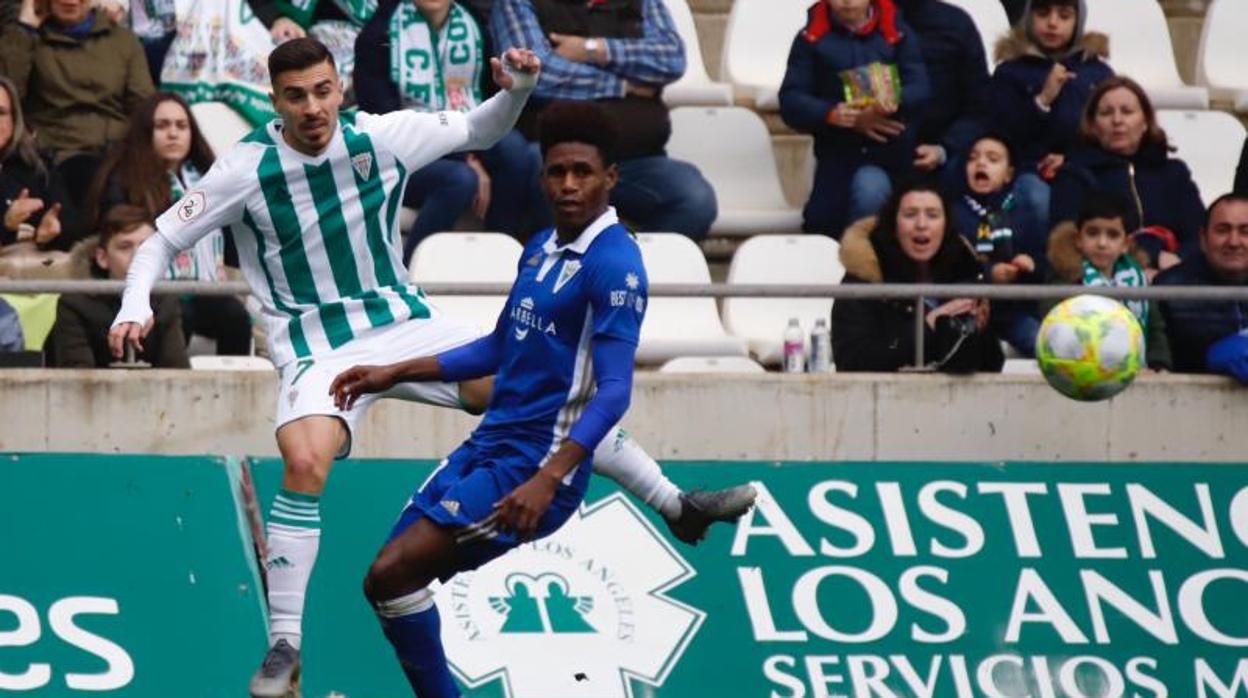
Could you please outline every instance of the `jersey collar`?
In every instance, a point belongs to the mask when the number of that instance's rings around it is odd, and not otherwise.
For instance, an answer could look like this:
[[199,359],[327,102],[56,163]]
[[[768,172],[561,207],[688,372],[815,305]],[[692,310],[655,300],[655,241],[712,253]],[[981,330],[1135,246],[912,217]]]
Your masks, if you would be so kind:
[[342,138],[343,125],[340,120],[330,142],[322,152],[314,156],[305,154],[297,150],[287,143],[282,134],[282,120],[278,118],[270,122],[268,127],[270,136],[279,149],[299,161],[311,164],[318,164],[325,160],[333,150],[338,141]]
[[557,243],[558,235],[556,229],[552,229],[548,238],[543,245],[543,250],[546,255],[564,251],[572,251],[584,256],[598,235],[608,228],[619,223],[618,215],[614,207],[610,207],[594,221],[573,241],[561,247]]

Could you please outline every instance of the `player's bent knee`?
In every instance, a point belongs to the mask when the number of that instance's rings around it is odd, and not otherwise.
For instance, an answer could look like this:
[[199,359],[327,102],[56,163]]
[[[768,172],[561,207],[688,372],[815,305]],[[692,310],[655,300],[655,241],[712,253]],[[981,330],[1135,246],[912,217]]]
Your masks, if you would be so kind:
[[285,460],[285,486],[296,491],[311,494],[319,494],[324,489],[328,474],[329,466],[323,459],[307,452],[297,452],[288,455]]
[[364,580],[363,587],[365,597],[373,604],[399,596],[407,580],[401,556],[388,548],[382,551],[370,566]]

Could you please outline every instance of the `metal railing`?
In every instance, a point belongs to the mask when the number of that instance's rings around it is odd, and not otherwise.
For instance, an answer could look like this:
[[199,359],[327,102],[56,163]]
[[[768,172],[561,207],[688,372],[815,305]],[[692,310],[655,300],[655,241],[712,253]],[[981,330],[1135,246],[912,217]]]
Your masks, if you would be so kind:
[[[1070,285],[905,284],[657,284],[649,286],[650,297],[684,297],[789,299],[794,298],[914,300],[917,308],[923,308],[927,299],[982,298],[993,300],[1061,300],[1075,295],[1090,294],[1121,300],[1170,300],[1216,302],[1248,302],[1248,286],[1187,286],[1097,287]],[[121,293],[125,282],[106,280],[0,280],[0,293]],[[244,282],[161,281],[154,284],[154,294],[225,296],[250,295],[250,287]],[[504,296],[510,291],[511,283],[430,282],[419,284],[430,296]],[[915,312],[915,365],[920,368],[925,362],[924,331],[925,313]]]

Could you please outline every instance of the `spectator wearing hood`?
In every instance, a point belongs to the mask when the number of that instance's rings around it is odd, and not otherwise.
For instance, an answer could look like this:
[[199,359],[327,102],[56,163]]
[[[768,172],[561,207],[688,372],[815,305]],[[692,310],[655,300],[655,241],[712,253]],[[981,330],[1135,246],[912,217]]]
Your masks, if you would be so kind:
[[[930,300],[918,310],[914,301],[843,299],[833,305],[831,330],[835,365],[842,372],[863,371],[892,372],[914,363],[915,312],[924,313],[925,365],[949,372],[999,371],[1005,362],[998,339],[989,326],[989,303],[962,298],[950,300]],[[952,228],[949,204],[938,186],[916,182],[898,189],[886,202],[878,218],[861,219],[846,230],[839,253],[846,272],[843,284],[895,283],[973,283],[980,279],[981,266],[969,243]]]
[[960,7],[938,0],[894,0],[904,18],[918,36],[921,55],[928,75],[932,98],[924,112],[918,131],[918,145],[914,158],[915,169],[926,172],[942,169],[954,181],[961,180],[961,162],[981,128],[979,119],[989,82],[989,72],[982,41],[972,18]]
[[1041,229],[1049,229],[1050,189],[1048,183],[1054,176],[1077,141],[1083,108],[1096,85],[1114,74],[1108,63],[1109,39],[1105,34],[1084,31],[1087,14],[1086,0],[1029,0],[1021,20],[1008,36],[1001,38],[996,47],[996,58],[1000,61],[991,80],[987,112],[992,124],[1016,145],[1018,174],[1015,190],[1021,205],[1034,215]]
[[782,117],[790,127],[814,135],[816,166],[814,188],[804,210],[804,230],[839,237],[848,221],[875,214],[891,191],[893,178],[912,172],[922,107],[930,100],[930,86],[916,35],[899,15],[893,0],[820,0],[809,8],[807,23],[793,41],[779,97]]
[[1089,98],[1080,125],[1081,142],[1070,154],[1053,183],[1051,219],[1055,225],[1076,219],[1086,197],[1095,191],[1112,193],[1130,202],[1127,230],[1133,234],[1139,247],[1148,253],[1150,271],[1174,266],[1183,257],[1195,252],[1205,213],[1199,192],[1185,163],[1171,156],[1166,134],[1157,122],[1155,110],[1142,87],[1130,78],[1115,76],[1100,83]]

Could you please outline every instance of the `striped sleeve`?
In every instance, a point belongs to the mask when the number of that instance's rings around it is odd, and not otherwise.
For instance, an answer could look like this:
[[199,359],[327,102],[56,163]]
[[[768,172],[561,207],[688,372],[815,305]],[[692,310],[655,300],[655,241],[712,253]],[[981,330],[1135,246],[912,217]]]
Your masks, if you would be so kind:
[[677,81],[686,71],[685,47],[662,0],[643,0],[643,35],[639,38],[606,38],[608,60],[607,67],[626,79],[651,85],[664,85]]

